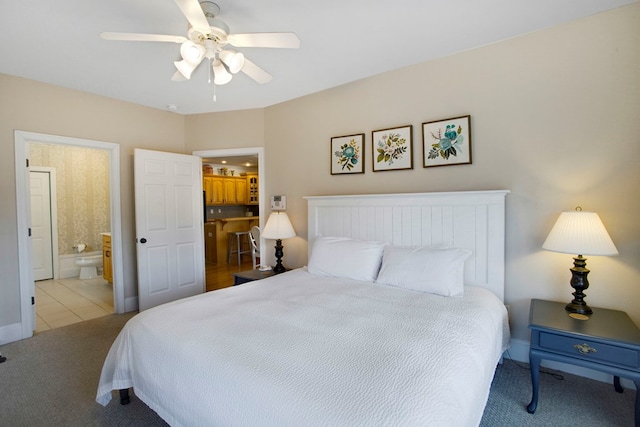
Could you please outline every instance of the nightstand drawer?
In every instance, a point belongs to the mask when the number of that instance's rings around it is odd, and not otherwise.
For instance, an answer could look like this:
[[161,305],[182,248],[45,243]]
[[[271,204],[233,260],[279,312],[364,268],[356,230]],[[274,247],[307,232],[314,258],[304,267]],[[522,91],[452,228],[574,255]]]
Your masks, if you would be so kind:
[[635,370],[640,370],[640,351],[624,347],[587,340],[581,340],[574,337],[565,336],[542,331],[539,331],[539,345],[542,350],[551,351],[600,363],[604,363]]

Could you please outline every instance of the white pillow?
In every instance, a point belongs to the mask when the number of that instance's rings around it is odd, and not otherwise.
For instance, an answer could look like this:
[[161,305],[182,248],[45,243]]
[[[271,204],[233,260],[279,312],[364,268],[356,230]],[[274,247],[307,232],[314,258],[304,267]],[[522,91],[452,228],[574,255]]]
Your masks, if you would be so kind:
[[308,271],[313,274],[346,278],[356,280],[374,282],[377,276],[381,263],[385,242],[359,240],[341,237],[317,237],[313,245],[308,265]]
[[463,296],[464,290],[464,263],[471,254],[471,250],[456,248],[408,247],[387,246],[384,251],[383,262],[376,283],[445,296]]

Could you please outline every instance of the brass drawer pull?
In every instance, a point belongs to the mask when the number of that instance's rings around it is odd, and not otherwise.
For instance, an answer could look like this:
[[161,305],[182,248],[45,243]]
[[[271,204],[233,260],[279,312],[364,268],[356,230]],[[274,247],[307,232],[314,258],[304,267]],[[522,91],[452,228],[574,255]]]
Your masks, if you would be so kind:
[[573,347],[583,354],[596,353],[597,351],[596,349],[592,347],[585,343],[581,344],[575,344]]

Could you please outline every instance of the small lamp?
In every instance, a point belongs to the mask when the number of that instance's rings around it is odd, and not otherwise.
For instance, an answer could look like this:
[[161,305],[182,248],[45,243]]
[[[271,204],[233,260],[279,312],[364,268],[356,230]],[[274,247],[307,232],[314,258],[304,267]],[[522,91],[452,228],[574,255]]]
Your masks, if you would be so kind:
[[586,259],[582,255],[614,255],[619,254],[597,213],[582,211],[581,207],[577,207],[575,211],[562,212],[542,246],[546,250],[563,253],[578,254],[574,259],[574,266],[570,269],[572,276],[570,284],[576,291],[571,294],[575,297],[565,308],[568,312],[582,314],[592,314],[593,310],[584,301],[585,295],[583,291],[589,287],[587,276],[589,271],[586,267]]
[[282,239],[291,238],[297,236],[288,217],[285,212],[272,212],[269,217],[262,234],[264,238],[276,240],[275,253],[277,263],[273,270],[276,274],[284,272],[286,270],[282,264],[283,248],[282,243]]

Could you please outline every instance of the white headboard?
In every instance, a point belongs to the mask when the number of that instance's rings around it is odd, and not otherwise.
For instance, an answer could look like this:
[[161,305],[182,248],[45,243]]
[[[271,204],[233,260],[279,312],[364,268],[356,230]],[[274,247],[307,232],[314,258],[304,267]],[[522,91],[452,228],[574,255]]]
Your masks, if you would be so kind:
[[507,190],[485,191],[359,195],[319,196],[308,196],[308,233],[309,255],[316,236],[348,237],[353,239],[384,241],[397,246],[428,246],[442,242],[453,247],[470,248],[474,254],[465,262],[465,284],[487,287],[504,301],[505,204]]

